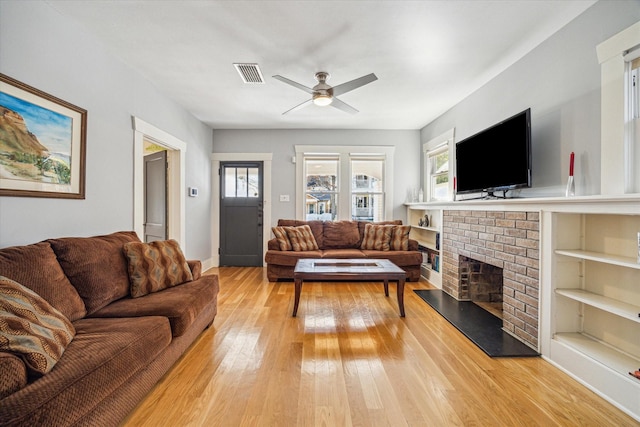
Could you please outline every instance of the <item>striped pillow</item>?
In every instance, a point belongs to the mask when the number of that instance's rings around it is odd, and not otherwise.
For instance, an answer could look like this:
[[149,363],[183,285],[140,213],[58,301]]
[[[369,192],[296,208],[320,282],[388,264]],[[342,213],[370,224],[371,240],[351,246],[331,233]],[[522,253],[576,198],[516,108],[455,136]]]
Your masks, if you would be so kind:
[[278,226],[276,227],[272,227],[272,230],[276,238],[279,245],[281,251],[292,251],[292,246],[284,226]]
[[295,227],[289,226],[284,227],[287,233],[287,235],[291,243],[293,251],[306,251],[317,250],[319,249],[316,241],[311,231],[310,225],[303,225]]
[[75,328],[68,319],[36,293],[16,282],[0,275],[0,352],[12,353],[22,358],[27,368],[32,374],[41,375],[48,373],[58,361],[75,335]]
[[412,227],[408,225],[403,226],[392,226],[392,233],[390,243],[390,250],[395,251],[405,251],[409,250],[409,234]]
[[393,226],[383,225],[366,224],[363,239],[360,249],[370,250],[389,251],[390,249],[390,244]]
[[191,271],[177,241],[172,239],[164,241],[156,241],[148,243],[136,242],[125,243],[123,249],[128,262],[128,268],[131,297],[136,298],[193,280]]

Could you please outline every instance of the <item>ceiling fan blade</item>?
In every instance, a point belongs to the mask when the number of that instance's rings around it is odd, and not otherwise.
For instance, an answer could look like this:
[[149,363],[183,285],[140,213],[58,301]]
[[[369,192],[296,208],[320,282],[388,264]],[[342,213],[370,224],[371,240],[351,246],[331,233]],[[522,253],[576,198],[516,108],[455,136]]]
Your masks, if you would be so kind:
[[359,112],[358,110],[351,106],[340,100],[334,96],[330,105],[338,109],[351,114],[355,114]]
[[284,115],[289,113],[300,109],[312,103],[312,99],[308,99],[310,100],[307,100],[282,113]]
[[310,88],[296,82],[287,78],[283,77],[279,75],[274,75],[272,77],[285,83],[295,87],[304,91],[310,94],[314,94],[313,89]]
[[333,95],[338,96],[345,93],[377,80],[377,76],[373,73],[342,84],[333,87]]

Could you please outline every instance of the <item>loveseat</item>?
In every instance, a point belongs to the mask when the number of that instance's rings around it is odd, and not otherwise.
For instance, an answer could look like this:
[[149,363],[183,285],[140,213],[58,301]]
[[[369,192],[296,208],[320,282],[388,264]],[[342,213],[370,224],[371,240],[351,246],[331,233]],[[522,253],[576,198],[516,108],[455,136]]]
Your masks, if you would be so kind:
[[[217,311],[218,278],[214,275],[201,275],[201,261],[186,261],[176,241],[141,243],[136,233],[124,231],[103,236],[56,238],[29,245],[0,249],[0,300],[5,310],[0,311],[0,365],[0,426],[84,426],[116,426],[127,416],[194,341],[213,321]],[[67,332],[62,334],[52,326],[50,330],[66,339],[58,359],[52,366],[46,367],[46,359],[30,348],[24,353],[6,350],[8,336],[21,324],[6,311],[7,305],[20,304],[30,300],[44,319],[52,319]],[[45,352],[55,353],[46,345]]]
[[[292,279],[295,266],[298,260],[304,258],[361,258],[388,259],[407,272],[407,281],[417,281],[420,277],[420,267],[422,260],[422,255],[418,248],[418,242],[408,237],[410,226],[403,226],[401,220],[387,221],[374,223],[362,221],[324,221],[316,220],[308,221],[280,219],[277,226],[271,229],[276,237],[268,241],[268,249],[265,255],[265,261],[267,265],[267,276],[269,281],[276,281],[280,279]],[[307,225],[316,244],[312,249],[305,246],[296,248],[291,243],[290,237],[295,235],[295,228],[302,231]],[[379,230],[378,237],[383,236],[381,240],[372,243],[366,239],[367,227]]]

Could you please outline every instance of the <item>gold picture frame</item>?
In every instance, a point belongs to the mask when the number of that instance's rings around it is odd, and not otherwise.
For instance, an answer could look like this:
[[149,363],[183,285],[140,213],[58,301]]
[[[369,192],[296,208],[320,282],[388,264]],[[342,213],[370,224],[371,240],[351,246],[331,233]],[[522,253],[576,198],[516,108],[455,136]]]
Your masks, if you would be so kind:
[[85,199],[86,144],[87,111],[19,81],[0,73],[0,196],[35,197]]

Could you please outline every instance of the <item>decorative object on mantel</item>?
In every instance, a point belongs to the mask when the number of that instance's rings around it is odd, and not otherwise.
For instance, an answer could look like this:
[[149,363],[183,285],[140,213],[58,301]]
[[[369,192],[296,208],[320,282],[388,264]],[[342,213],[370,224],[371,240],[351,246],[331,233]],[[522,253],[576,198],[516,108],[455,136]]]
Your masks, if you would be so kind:
[[575,158],[574,152],[571,152],[570,157],[570,165],[569,176],[567,184],[566,193],[566,197],[570,197],[575,196],[575,192],[574,171],[574,156]]
[[640,367],[639,369],[633,372],[629,372],[629,376],[630,375],[640,380]]

